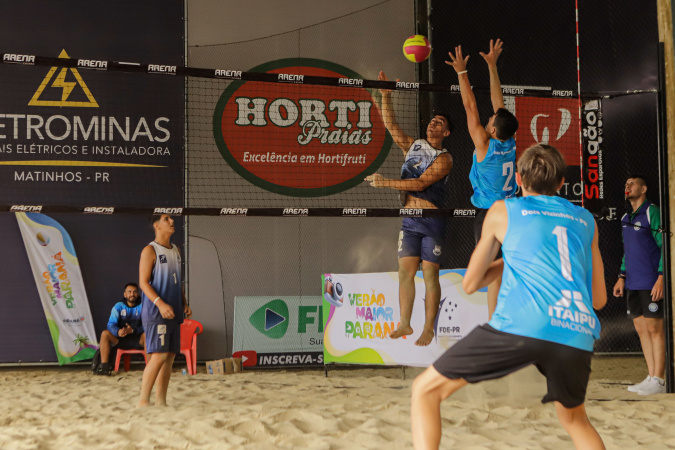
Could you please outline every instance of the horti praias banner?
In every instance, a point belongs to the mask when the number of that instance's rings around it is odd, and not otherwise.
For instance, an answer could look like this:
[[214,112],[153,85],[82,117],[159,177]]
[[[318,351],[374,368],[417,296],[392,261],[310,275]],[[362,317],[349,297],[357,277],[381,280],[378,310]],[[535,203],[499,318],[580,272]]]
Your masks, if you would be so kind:
[[415,279],[415,297],[411,320],[414,334],[400,339],[392,339],[387,336],[399,325],[400,313],[398,291],[398,272],[357,274],[324,274],[322,278],[324,334],[324,360],[326,364],[333,363],[386,365],[400,365],[426,367],[432,363],[446,350],[466,335],[474,328],[488,320],[487,295],[484,289],[471,295],[466,294],[461,286],[465,269],[454,270],[444,270],[440,272],[441,295],[438,315],[434,324],[435,337],[429,346],[414,345],[423,330],[425,315],[425,290],[422,272],[417,272]]
[[57,221],[43,214],[20,212],[16,216],[49,327],[58,359],[60,365],[92,358],[98,346],[92,318],[78,260],[69,234]]

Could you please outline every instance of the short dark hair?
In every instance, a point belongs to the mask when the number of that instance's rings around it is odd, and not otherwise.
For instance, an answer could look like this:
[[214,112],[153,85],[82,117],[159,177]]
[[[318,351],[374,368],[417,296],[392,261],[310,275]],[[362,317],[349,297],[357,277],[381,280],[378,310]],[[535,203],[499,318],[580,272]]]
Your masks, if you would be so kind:
[[565,175],[566,171],[566,163],[562,155],[555,147],[545,144],[537,144],[527,148],[518,161],[517,166],[522,182],[524,188],[534,193],[545,195],[555,195],[559,186]]
[[154,224],[160,221],[162,216],[162,214],[154,214],[149,217],[149,223],[150,229],[154,231]]
[[432,118],[436,116],[440,116],[446,119],[447,126],[448,132],[452,133],[454,129],[454,125],[450,118],[449,114],[446,113],[442,111],[434,111],[433,114]]
[[635,179],[640,180],[640,184],[643,186],[647,187],[647,192],[649,189],[649,182],[648,184],[646,177],[641,174],[636,174],[634,175],[630,175],[626,178],[629,179]]
[[125,285],[124,290],[125,290],[130,286],[132,286],[136,288],[137,289],[139,288],[138,284],[137,284],[133,282],[129,282]]
[[517,119],[511,112],[504,108],[499,108],[495,114],[495,118],[493,123],[496,130],[496,135],[498,139],[504,141],[510,139],[516,132],[518,130],[519,124]]

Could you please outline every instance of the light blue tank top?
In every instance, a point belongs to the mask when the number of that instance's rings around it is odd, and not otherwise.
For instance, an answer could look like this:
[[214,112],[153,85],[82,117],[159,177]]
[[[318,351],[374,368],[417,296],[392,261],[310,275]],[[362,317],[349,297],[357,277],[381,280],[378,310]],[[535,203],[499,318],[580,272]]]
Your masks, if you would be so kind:
[[471,198],[472,204],[478,208],[488,209],[495,201],[513,197],[517,188],[515,180],[515,171],[516,153],[515,140],[513,137],[504,142],[494,139],[490,139],[486,157],[478,164],[475,149],[473,156],[473,162],[469,176],[474,192]]
[[143,324],[154,323],[175,323],[179,324],[183,322],[182,282],[181,263],[181,257],[177,247],[174,243],[169,250],[154,241],[150,243],[155,251],[156,257],[151,279],[150,284],[161,298],[165,302],[172,306],[175,315],[174,319],[168,320],[163,318],[159,312],[159,309],[153,303],[153,299],[148,299],[144,292],[142,295],[142,316]]
[[592,352],[594,342],[600,335],[600,324],[592,306],[592,261],[591,246],[594,234],[595,222],[590,212],[560,197],[539,195],[505,200],[508,216],[508,226],[502,247],[504,262],[503,276],[496,309],[489,324],[496,329],[505,332],[554,342]]

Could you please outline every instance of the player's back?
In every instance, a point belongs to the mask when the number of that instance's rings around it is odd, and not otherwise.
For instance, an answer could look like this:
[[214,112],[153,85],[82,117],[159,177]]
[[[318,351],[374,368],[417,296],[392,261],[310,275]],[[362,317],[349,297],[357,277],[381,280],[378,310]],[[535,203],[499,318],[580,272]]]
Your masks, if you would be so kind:
[[477,161],[476,150],[473,155],[473,161],[469,176],[474,192],[471,198],[472,204],[478,208],[487,209],[496,201],[511,197],[515,194],[517,187],[515,180],[516,152],[515,141],[513,137],[504,142],[495,139],[490,139],[487,154],[481,162]]
[[591,351],[594,340],[599,337],[600,325],[592,307],[592,259],[591,248],[595,227],[593,216],[586,210],[560,197],[539,195],[505,200],[508,217],[508,226],[502,247],[504,262],[503,277],[496,310],[490,325],[499,330],[515,334],[547,340]]

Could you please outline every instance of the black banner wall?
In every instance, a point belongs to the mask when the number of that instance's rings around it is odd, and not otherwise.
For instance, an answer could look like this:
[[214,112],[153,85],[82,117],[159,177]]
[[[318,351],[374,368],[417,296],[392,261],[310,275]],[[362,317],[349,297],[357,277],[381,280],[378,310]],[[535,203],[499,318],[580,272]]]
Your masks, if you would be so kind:
[[[495,0],[480,0],[472,2],[449,2],[428,0],[430,15],[430,39],[434,49],[429,60],[430,82],[441,84],[457,84],[457,75],[445,63],[447,52],[460,45],[471,57],[467,67],[470,81],[476,89],[489,87],[489,72],[479,53],[488,51],[490,38],[504,40],[504,51],[499,60],[499,73],[503,85],[541,87],[578,93],[578,79],[583,101],[581,132],[587,145],[583,177],[589,195],[584,198],[586,206],[597,215],[606,279],[610,300],[600,314],[604,332],[595,350],[608,352],[641,351],[631,322],[626,316],[624,299],[614,299],[611,290],[616,280],[623,252],[619,220],[626,207],[623,196],[625,179],[631,174],[641,174],[650,179],[649,200],[661,203],[658,193],[658,145],[656,121],[657,58],[658,26],[655,0],[636,2],[628,0],[569,0],[554,2],[527,0],[506,3]],[[435,101],[431,107],[450,112],[457,126],[450,140],[454,161],[453,173],[469,174],[473,146],[468,135],[462,103],[458,96],[445,104]],[[449,266],[464,267],[473,249],[471,228],[457,222],[449,231],[451,242],[470,242],[472,245],[458,245]],[[458,206],[471,188],[467,176],[451,177],[450,198]],[[581,199],[580,168],[577,163],[573,181],[561,195]],[[517,137],[537,128],[528,116],[522,116],[516,107],[516,115],[521,122]],[[481,116],[486,122],[490,114],[490,97],[477,96]],[[554,109],[543,106],[541,111],[552,118]],[[577,68],[577,16],[579,72]],[[602,102],[593,102],[593,98],[602,98]],[[551,139],[550,144],[559,145]]]
[[[0,40],[7,64],[0,65],[0,88],[3,100],[0,105],[0,199],[7,203],[40,205],[65,204],[82,207],[145,206],[181,206],[183,198],[184,79],[173,76],[165,66],[155,74],[108,74],[102,61],[145,62],[157,61],[170,66],[182,66],[184,62],[184,6],[182,0],[107,1],[71,0],[56,2],[46,0],[0,1]],[[153,237],[145,216],[101,216],[54,214],[55,218],[70,232],[78,256],[97,332],[104,330],[113,304],[122,299],[124,283],[138,280],[138,262],[141,250]],[[54,350],[14,214],[2,212],[0,219],[2,245],[11,264],[0,273],[0,283],[3,287],[3,313],[0,317],[0,339],[14,344],[0,348],[0,362],[56,361]],[[78,62],[75,68],[32,66],[31,55],[69,58]],[[173,241],[183,243],[182,221],[177,220],[178,226]]]

